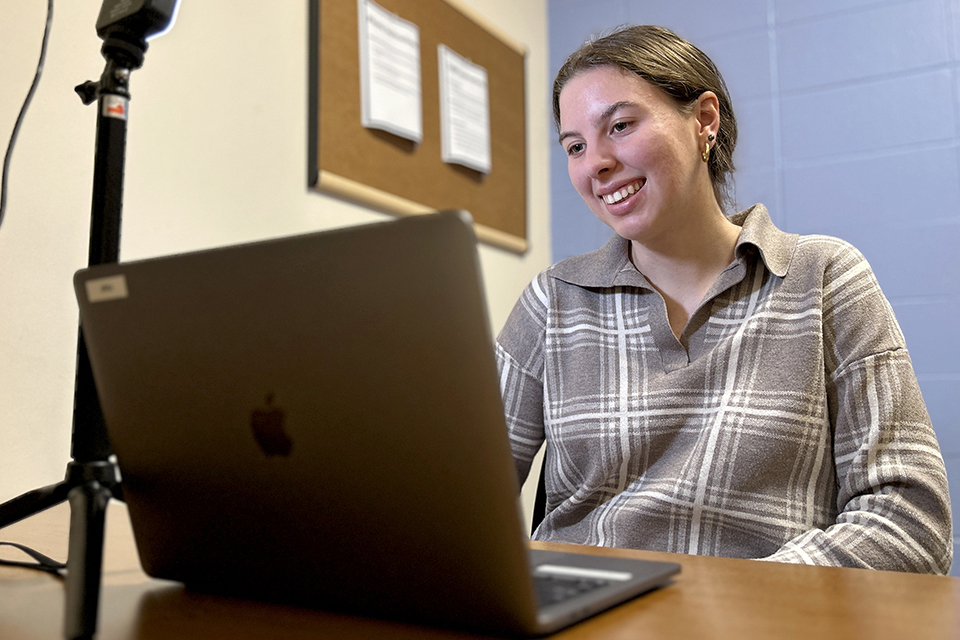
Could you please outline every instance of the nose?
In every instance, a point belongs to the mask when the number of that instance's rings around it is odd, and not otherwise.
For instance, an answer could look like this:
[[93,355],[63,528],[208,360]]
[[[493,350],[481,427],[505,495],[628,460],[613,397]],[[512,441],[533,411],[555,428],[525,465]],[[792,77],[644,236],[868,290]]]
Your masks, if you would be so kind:
[[616,166],[617,162],[616,157],[609,144],[601,140],[587,147],[587,164],[589,168],[589,172],[592,177],[601,178],[612,171]]

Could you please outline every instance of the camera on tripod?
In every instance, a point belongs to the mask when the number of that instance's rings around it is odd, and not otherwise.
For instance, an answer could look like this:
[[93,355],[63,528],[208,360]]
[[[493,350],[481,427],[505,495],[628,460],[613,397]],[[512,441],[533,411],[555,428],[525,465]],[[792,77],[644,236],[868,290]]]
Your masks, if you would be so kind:
[[172,25],[178,4],[177,0],[106,0],[102,6],[96,25],[96,30],[99,37],[104,40],[103,51],[104,56],[118,59],[118,64],[130,69],[136,69],[142,65],[144,52],[147,48],[147,40],[164,32]]

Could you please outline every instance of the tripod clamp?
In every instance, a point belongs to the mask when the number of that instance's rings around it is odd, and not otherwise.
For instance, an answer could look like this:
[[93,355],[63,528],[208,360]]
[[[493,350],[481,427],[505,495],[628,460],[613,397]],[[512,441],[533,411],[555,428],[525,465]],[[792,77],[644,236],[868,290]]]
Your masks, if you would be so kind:
[[88,105],[98,100],[101,96],[114,95],[129,101],[129,81],[132,70],[139,69],[142,65],[147,45],[145,39],[134,37],[123,37],[121,33],[113,32],[106,36],[101,52],[106,60],[107,64],[99,82],[88,81],[74,88],[79,95],[84,105]]

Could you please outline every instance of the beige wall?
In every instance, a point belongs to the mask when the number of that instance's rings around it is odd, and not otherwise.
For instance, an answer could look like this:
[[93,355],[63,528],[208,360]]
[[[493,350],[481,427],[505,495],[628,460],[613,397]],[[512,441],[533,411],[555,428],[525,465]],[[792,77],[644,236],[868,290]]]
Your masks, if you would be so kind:
[[[174,29],[151,42],[143,68],[133,73],[127,155],[121,259],[126,260],[383,219],[381,214],[309,191],[306,186],[307,112],[307,0],[184,0]],[[57,2],[44,76],[22,128],[10,172],[7,215],[0,231],[0,502],[62,478],[69,455],[77,317],[71,286],[72,273],[86,264],[96,116],[93,106],[84,107],[72,90],[76,84],[99,77],[104,65],[94,27],[102,0]],[[527,49],[528,206],[531,250],[523,257],[484,245],[481,254],[493,327],[498,330],[524,285],[549,262],[548,138],[546,0],[460,0]],[[5,145],[32,77],[40,47],[46,3],[0,0],[0,139]]]

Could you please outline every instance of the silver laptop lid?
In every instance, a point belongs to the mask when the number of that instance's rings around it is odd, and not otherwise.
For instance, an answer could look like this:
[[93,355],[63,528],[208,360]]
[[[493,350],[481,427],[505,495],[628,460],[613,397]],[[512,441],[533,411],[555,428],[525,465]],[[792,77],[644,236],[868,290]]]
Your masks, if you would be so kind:
[[464,214],[448,213],[84,270],[75,279],[84,332],[111,441],[117,456],[142,563],[147,573],[215,591],[482,627],[533,628],[536,616],[518,500],[518,484],[509,449],[472,226]]

